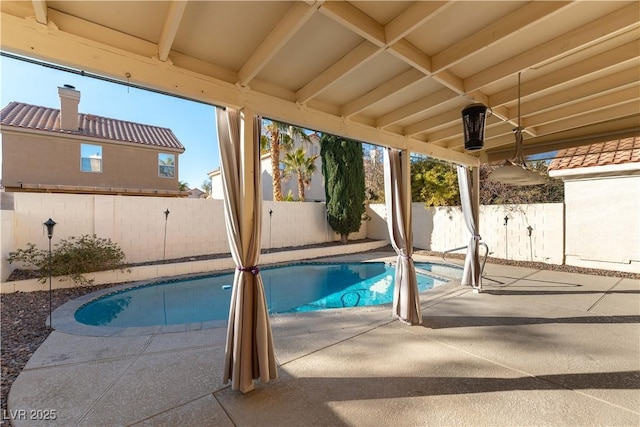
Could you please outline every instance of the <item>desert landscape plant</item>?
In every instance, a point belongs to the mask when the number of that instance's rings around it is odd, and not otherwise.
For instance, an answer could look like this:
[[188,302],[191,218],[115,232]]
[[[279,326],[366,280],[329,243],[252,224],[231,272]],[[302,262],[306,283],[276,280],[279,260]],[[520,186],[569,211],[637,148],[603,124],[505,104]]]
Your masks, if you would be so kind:
[[[93,279],[86,278],[84,274],[93,272],[118,269],[122,271],[127,271],[126,257],[119,245],[106,238],[100,238],[95,235],[84,235],[80,236],[73,236],[67,239],[62,239],[54,245],[51,255],[51,276],[61,276],[60,280],[72,279],[77,285],[93,285]],[[9,263],[21,263],[26,268],[33,270],[40,282],[45,282],[49,274],[49,250],[37,248],[35,244],[28,243],[26,248],[18,249],[9,253],[8,258]]]

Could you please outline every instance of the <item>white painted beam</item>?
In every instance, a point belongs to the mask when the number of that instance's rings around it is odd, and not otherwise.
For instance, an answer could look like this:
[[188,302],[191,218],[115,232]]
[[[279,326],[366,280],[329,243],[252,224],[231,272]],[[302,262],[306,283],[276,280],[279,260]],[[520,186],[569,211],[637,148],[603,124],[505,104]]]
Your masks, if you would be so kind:
[[243,86],[249,85],[250,81],[256,76],[291,38],[314,14],[318,7],[309,7],[303,2],[294,2],[283,18],[278,22],[271,33],[267,36],[259,47],[244,64],[238,73],[238,83]]
[[436,130],[439,128],[445,128],[451,126],[461,119],[461,110],[450,110],[420,121],[404,128],[404,133],[409,136],[416,135],[431,129]]
[[126,73],[131,73],[131,82],[141,86],[215,105],[250,109],[256,113],[306,128],[393,148],[406,149],[440,159],[470,166],[476,165],[479,161],[476,157],[444,148],[348,120],[289,101],[273,97],[201,74],[166,64],[148,57],[59,31],[44,32],[32,22],[2,13],[1,17],[2,35],[0,46],[3,50],[80,69],[127,82]]
[[444,70],[473,55],[480,54],[488,48],[501,40],[519,33],[526,28],[546,18],[553,16],[555,12],[572,3],[547,1],[535,2],[529,3],[479,31],[447,48],[432,57],[432,61],[434,72]]
[[[640,136],[640,116],[625,117],[572,129],[555,134],[545,135],[535,138],[524,140],[524,144],[523,151],[525,155],[529,155],[554,151],[564,148],[573,147],[624,138]],[[483,160],[492,162],[514,157],[514,148],[503,148],[504,144],[498,144],[491,141],[484,147],[489,149],[481,156]]]
[[166,61],[167,59],[179,27],[185,9],[187,5],[188,0],[172,0],[170,4],[160,36],[158,46],[158,58],[162,61]]
[[386,45],[390,45],[398,41],[432,18],[454,2],[444,1],[418,1],[408,8],[401,14],[395,18],[385,26],[385,35]]
[[[445,130],[428,135],[429,140],[438,141],[446,141],[444,147],[448,149],[455,150],[462,149],[464,146],[464,141],[462,125],[460,123],[459,125],[445,129]],[[494,119],[487,122],[485,130],[485,148],[487,141],[507,135],[511,143],[514,143],[513,132],[513,128],[507,123],[503,122],[498,119]]]
[[479,89],[489,84],[517,73],[533,66],[564,57],[584,47],[637,27],[639,25],[638,18],[640,4],[634,2],[629,5],[579,28],[568,32],[563,35],[524,52],[465,79],[464,84],[467,92]]
[[[346,2],[331,1],[323,4],[320,11],[342,25],[358,34],[380,48],[384,49],[428,77],[432,78],[460,95],[466,95],[463,80],[447,71],[442,71],[434,76],[432,72],[431,58],[404,38],[404,36],[433,17],[453,3],[454,2],[417,2],[399,16],[384,27],[358,9]],[[355,108],[350,108],[345,111],[345,116],[352,116],[357,109],[361,107],[362,103],[354,103]],[[467,95],[471,102],[480,102],[487,103],[485,97],[477,98]]]
[[41,24],[46,25],[48,24],[48,11],[47,4],[46,0],[32,0],[32,5],[34,10],[36,21]]
[[[558,108],[537,114],[531,115],[531,120],[535,122],[535,126],[538,126],[573,117],[579,116],[587,112],[593,112],[606,110],[613,107],[627,103],[634,103],[640,114],[640,80],[637,84],[628,88],[604,94]],[[517,114],[516,109],[510,109],[510,114]]]
[[415,46],[405,39],[401,39],[396,43],[388,47],[388,52],[420,71],[426,75],[431,76],[432,74],[431,58]]
[[540,134],[547,134],[554,133],[598,123],[616,119],[628,116],[637,118],[640,124],[640,113],[637,102],[629,102],[624,104],[618,105],[608,109],[595,111],[561,120],[558,120],[548,124],[537,126]]
[[[542,112],[548,109],[556,108],[561,105],[576,103],[584,99],[589,99],[595,93],[603,95],[612,92],[638,85],[640,78],[640,72],[636,66],[623,71],[591,80],[587,83],[578,84],[575,86],[554,94],[553,97],[549,96],[544,96],[527,102],[521,106],[521,112],[523,116],[538,112]],[[502,93],[495,95],[502,98]],[[638,91],[637,96],[640,96],[640,91]]]
[[475,167],[480,165],[480,161],[479,158],[468,155],[464,153],[452,150],[432,144],[422,142],[415,140],[410,140],[408,147],[409,151],[415,153],[426,155],[430,157],[449,162],[462,165]]
[[385,31],[382,25],[346,1],[327,1],[322,4],[320,8],[320,12],[377,46],[381,47],[385,45]]
[[442,104],[457,98],[457,94],[445,88],[392,111],[378,118],[376,122],[376,125],[383,128],[418,114],[428,112],[429,110],[439,106]]
[[340,114],[344,117],[350,117],[382,101],[390,96],[415,84],[422,82],[428,78],[425,74],[413,68],[411,68],[379,86],[366,94],[342,106]]
[[378,47],[365,40],[357,47],[348,53],[342,58],[336,62],[321,74],[313,79],[297,92],[297,98],[299,103],[305,103],[328,87],[339,78],[344,76],[365,62],[369,60],[374,56],[382,52]]

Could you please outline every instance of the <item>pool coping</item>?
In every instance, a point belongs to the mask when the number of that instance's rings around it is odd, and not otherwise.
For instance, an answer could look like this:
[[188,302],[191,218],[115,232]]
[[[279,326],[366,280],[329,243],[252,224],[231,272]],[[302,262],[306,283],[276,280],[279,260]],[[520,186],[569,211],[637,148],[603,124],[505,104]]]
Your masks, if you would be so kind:
[[[162,325],[139,327],[128,327],[96,326],[80,323],[75,318],[76,311],[90,302],[106,295],[117,293],[129,289],[152,285],[157,283],[178,281],[206,276],[232,273],[233,269],[206,273],[193,273],[177,276],[168,276],[128,283],[95,291],[84,295],[67,302],[54,310],[51,315],[53,329],[57,331],[75,335],[87,336],[108,337],[138,336],[193,331],[205,329],[224,328],[228,326],[228,319],[170,325]],[[446,280],[447,282],[439,284],[434,283],[435,286],[420,293],[421,308],[427,302],[438,296],[444,291],[451,289],[452,292],[462,286],[459,279],[448,277],[417,268],[421,274],[427,275],[437,280]],[[270,265],[264,268],[287,265],[360,262],[393,264],[392,260],[340,261],[328,260],[303,260],[290,263]],[[353,312],[362,311],[370,312],[377,311],[384,311],[387,315],[392,306],[392,302],[373,306],[347,308]],[[270,318],[295,315],[299,313],[278,313],[270,314]],[[323,312],[342,311],[346,308],[320,310]],[[426,260],[418,262],[429,262],[435,264],[446,265],[432,260]],[[46,324],[50,322],[49,317]],[[396,257],[391,257],[394,261]]]

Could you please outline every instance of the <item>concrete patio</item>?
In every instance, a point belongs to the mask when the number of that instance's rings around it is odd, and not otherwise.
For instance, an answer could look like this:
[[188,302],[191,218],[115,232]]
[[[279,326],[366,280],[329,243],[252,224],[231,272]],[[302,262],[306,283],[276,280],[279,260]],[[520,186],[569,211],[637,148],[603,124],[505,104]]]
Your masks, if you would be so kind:
[[[42,344],[13,385],[8,404],[15,425],[105,426],[120,425],[259,426],[335,426],[486,425],[639,426],[640,418],[640,281],[486,264],[484,292],[477,294],[453,281],[422,294],[423,326],[408,326],[390,318],[390,307],[331,310],[295,315],[278,315],[271,317],[280,378],[244,395],[222,384],[226,327],[149,334],[130,329],[110,337],[83,336],[57,330]],[[341,260],[389,260],[390,253],[343,256]],[[55,410],[55,420],[37,422],[31,417],[44,414]],[[418,261],[440,261],[416,255]]]

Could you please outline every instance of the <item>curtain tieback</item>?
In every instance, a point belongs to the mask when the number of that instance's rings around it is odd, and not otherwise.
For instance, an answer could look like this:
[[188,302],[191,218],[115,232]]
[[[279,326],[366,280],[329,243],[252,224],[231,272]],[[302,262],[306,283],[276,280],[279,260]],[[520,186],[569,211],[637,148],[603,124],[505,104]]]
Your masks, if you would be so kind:
[[413,258],[409,255],[401,254],[402,253],[398,254],[400,256],[408,260],[410,260]]
[[257,266],[243,267],[238,266],[237,269],[238,270],[244,272],[249,272],[253,274],[254,276],[258,274],[260,270],[259,269]]
[[473,237],[474,240],[479,241],[482,239],[480,235],[478,234],[474,234]]

